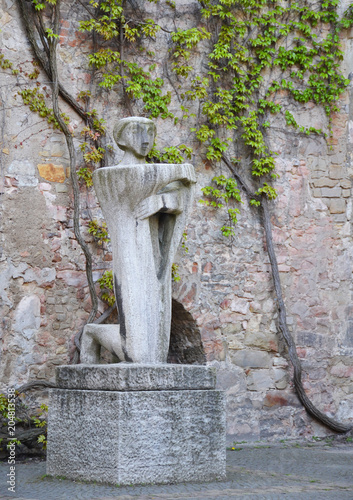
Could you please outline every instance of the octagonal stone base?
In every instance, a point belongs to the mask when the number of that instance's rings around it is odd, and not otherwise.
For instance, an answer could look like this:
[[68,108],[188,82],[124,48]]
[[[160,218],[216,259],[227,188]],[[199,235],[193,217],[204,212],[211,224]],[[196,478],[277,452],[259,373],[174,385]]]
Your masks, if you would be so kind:
[[[158,379],[159,375],[152,372],[159,367],[141,367],[141,374],[150,373],[150,383],[143,383],[143,390],[130,386],[128,390],[100,390],[54,389],[50,391],[48,438],[47,473],[53,476],[64,476],[68,478],[110,483],[122,485],[137,484],[174,483],[188,481],[210,481],[225,478],[225,458],[226,454],[225,431],[225,398],[222,392],[208,388],[210,384],[210,368],[190,366],[189,376],[185,371],[189,368],[185,365],[170,365],[169,388],[176,379],[178,390],[151,388],[151,380]],[[196,374],[196,385],[208,387],[204,389],[190,389],[190,373]],[[126,381],[126,365],[119,377]],[[80,379],[87,370],[77,367]],[[58,382],[63,375],[63,366],[58,371]],[[120,365],[110,365],[113,374]],[[204,369],[205,382],[199,379]],[[106,375],[107,365],[101,365]],[[181,389],[184,379],[187,389]],[[68,385],[67,379],[62,381],[63,385]],[[96,364],[96,375],[100,368]],[[136,364],[132,370],[138,369]],[[165,364],[163,370],[168,370]]]

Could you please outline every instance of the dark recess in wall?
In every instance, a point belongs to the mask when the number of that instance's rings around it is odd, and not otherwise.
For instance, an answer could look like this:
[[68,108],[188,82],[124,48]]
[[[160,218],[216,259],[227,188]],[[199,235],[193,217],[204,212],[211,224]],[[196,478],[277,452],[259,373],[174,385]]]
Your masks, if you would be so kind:
[[202,365],[206,364],[206,358],[201,340],[201,335],[195,321],[192,316],[184,307],[181,303],[173,299],[172,302],[172,317],[171,330],[170,345],[168,357],[168,363],[187,364],[198,364]]

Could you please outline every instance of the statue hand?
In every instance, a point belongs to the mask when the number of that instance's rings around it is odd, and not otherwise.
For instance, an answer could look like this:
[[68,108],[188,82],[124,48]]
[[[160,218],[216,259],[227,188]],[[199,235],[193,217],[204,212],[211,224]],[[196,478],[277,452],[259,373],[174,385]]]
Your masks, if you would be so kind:
[[138,205],[135,209],[135,217],[139,219],[145,219],[151,216],[160,211],[163,206],[162,197],[159,195],[154,195],[145,199],[141,202]]

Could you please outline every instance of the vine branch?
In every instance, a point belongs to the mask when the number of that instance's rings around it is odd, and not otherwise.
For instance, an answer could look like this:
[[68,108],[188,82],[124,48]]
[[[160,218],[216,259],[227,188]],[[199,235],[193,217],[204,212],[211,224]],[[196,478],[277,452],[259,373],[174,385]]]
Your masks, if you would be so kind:
[[[26,33],[37,59],[47,75],[50,81],[53,81],[53,77],[49,61],[48,60],[50,56],[49,51],[46,50],[46,42],[43,43],[43,50],[39,47],[33,25],[37,25],[34,20],[36,17],[31,14],[32,4],[28,6],[26,0],[17,0],[21,15],[22,20],[25,26]],[[89,119],[86,112],[64,87],[59,81],[58,87],[58,91],[60,95],[72,108],[80,117],[86,121]],[[41,39],[44,35],[41,28],[38,32]]]
[[[262,196],[261,201],[261,215],[266,241],[266,246],[271,266],[271,271],[275,290],[278,313],[278,326],[281,334],[287,346],[289,358],[293,367],[294,372],[293,377],[294,385],[299,398],[304,407],[310,415],[331,429],[340,433],[344,433],[353,429],[353,425],[345,425],[329,417],[314,406],[306,394],[302,382],[302,368],[297,353],[295,342],[288,328],[286,309],[283,298],[282,288],[278,266],[272,235],[272,225],[270,212],[266,196]],[[253,192],[239,174],[229,159],[223,154],[222,159],[249,198],[254,199]]]
[[79,222],[80,214],[80,203],[79,199],[80,195],[78,180],[76,170],[76,154],[72,135],[67,125],[61,115],[58,102],[59,98],[59,82],[58,78],[56,53],[58,38],[54,36],[59,32],[60,8],[60,0],[57,0],[54,10],[54,22],[53,31],[54,35],[49,41],[49,66],[53,81],[52,88],[52,98],[54,115],[64,133],[69,153],[70,161],[70,177],[73,189],[74,203],[74,212],[73,219],[75,236],[85,256],[86,262],[86,274],[92,303],[91,310],[87,322],[88,324],[94,320],[98,310],[98,300],[94,284],[92,272],[92,256],[81,234]]
[[328,427],[337,432],[342,433],[350,431],[353,427],[352,425],[348,425],[342,424],[329,417],[314,406],[306,394],[302,382],[302,369],[300,361],[297,354],[295,343],[287,325],[287,321],[286,310],[283,298],[277,260],[272,237],[272,227],[269,208],[267,199],[263,196],[261,204],[263,223],[265,233],[267,249],[271,265],[272,274],[277,301],[278,313],[279,313],[278,324],[281,333],[286,343],[290,360],[294,370],[293,378],[295,387],[300,400],[310,415],[312,416]]

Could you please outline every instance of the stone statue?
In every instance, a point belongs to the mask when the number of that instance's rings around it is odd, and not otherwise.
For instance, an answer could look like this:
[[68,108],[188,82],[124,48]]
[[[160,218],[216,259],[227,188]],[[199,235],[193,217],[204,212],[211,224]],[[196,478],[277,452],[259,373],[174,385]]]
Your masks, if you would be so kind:
[[[56,371],[57,388],[49,390],[47,474],[74,479],[123,484],[165,484],[188,481],[211,481],[226,478],[225,397],[221,391],[215,390],[216,376],[215,367],[190,365],[166,364],[168,352],[171,321],[171,265],[185,226],[192,199],[195,176],[192,165],[146,164],[145,159],[153,144],[156,131],[152,121],[142,118],[128,118],[119,121],[114,130],[115,141],[126,152],[120,164],[95,171],[93,175],[94,186],[109,229],[113,253],[114,286],[119,314],[119,325],[85,325],[81,348],[81,360],[83,364],[58,367]],[[99,364],[101,345],[114,354],[122,363]]]
[[101,345],[122,361],[137,363],[166,363],[168,354],[171,322],[171,266],[184,229],[192,201],[195,178],[194,167],[189,164],[146,164],[145,157],[152,149],[157,129],[151,120],[139,117],[123,118],[115,125],[114,136],[116,143],[126,153],[118,165],[102,168],[93,173],[93,182],[108,228],[112,242],[114,287],[119,316],[119,325],[86,325],[83,336],[81,351],[81,363],[99,363]]

